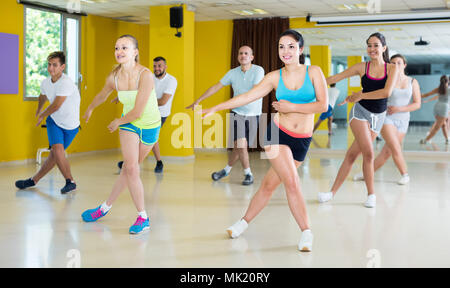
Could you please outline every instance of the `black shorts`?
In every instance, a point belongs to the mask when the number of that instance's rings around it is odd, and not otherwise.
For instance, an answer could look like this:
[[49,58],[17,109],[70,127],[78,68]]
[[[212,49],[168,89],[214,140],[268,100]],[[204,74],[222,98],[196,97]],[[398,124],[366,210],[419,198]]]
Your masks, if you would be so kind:
[[161,128],[165,122],[167,118],[168,117],[161,117]]
[[234,142],[240,139],[245,138],[247,141],[247,146],[250,148],[256,148],[257,144],[256,140],[259,127],[259,116],[246,116],[238,114],[232,111],[230,114],[230,118],[229,120],[233,122],[229,126],[230,130],[229,131],[229,140],[232,140],[233,142],[229,141],[228,146],[230,148],[234,147]]
[[309,149],[310,144],[312,139],[312,135],[306,135],[296,134],[289,131],[277,123],[276,124],[272,118],[270,125],[267,126],[267,130],[266,135],[264,138],[264,146],[277,145],[285,145],[289,147],[292,151],[293,157],[296,161],[303,162]]

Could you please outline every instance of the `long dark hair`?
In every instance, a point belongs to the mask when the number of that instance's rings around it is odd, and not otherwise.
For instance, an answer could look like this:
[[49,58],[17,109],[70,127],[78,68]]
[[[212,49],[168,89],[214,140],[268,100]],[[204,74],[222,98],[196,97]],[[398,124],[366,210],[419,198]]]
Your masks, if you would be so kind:
[[366,41],[366,44],[368,44],[369,39],[373,37],[375,37],[379,39],[383,47],[386,47],[386,49],[383,53],[383,60],[387,63],[391,62],[390,61],[389,56],[389,50],[386,44],[386,40],[383,34],[382,34],[378,32],[371,34]]
[[[278,40],[278,41],[284,36],[290,36],[296,40],[300,48],[304,47],[304,41],[303,37],[300,33],[295,30],[291,29],[288,29],[281,34]],[[300,65],[305,63],[305,55],[302,53],[299,58]]]
[[440,85],[438,89],[440,95],[446,95],[447,94],[449,78],[445,75],[442,75],[440,79]]

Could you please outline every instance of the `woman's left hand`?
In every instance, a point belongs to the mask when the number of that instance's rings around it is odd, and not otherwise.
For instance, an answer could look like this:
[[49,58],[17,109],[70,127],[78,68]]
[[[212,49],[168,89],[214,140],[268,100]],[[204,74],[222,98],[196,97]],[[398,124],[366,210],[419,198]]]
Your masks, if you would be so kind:
[[117,130],[120,125],[119,120],[120,119],[116,119],[114,120],[109,124],[107,128],[108,128],[108,129],[111,133]]
[[281,101],[276,101],[272,102],[272,105],[274,109],[278,112],[284,113],[288,113],[291,112],[292,105],[293,104],[288,101],[284,100],[279,100]]
[[399,107],[395,106],[388,106],[387,109],[387,114],[390,115],[400,112]]

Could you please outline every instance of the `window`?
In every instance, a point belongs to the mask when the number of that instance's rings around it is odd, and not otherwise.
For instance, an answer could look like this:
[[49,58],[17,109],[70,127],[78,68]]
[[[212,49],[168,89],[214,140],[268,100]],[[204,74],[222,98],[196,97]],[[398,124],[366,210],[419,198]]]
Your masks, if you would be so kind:
[[66,52],[66,69],[65,73],[79,86],[80,72],[79,74],[80,52],[80,39],[80,20],[79,16],[45,9],[25,6],[25,22],[24,27],[25,33],[25,59],[24,100],[37,100],[40,93],[40,84],[48,76],[47,67],[47,57],[51,52],[60,50]]

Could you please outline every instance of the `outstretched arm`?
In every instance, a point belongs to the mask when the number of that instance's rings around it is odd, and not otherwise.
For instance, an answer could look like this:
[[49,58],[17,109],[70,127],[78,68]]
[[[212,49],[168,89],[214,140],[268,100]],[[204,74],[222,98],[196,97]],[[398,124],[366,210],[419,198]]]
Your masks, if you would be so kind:
[[231,109],[245,105],[255,101],[258,99],[263,97],[270,93],[275,87],[276,80],[274,79],[278,76],[278,71],[274,71],[267,74],[259,84],[255,85],[252,89],[247,92],[240,95],[232,98],[213,107],[208,109],[203,109],[202,114],[207,114],[203,117],[205,118],[217,112],[223,110]]
[[355,76],[359,76],[361,77],[365,72],[365,62],[360,62],[350,67],[342,72],[332,76],[326,78],[326,84],[328,85],[333,84],[345,79]]
[[83,117],[84,120],[85,118],[86,123],[88,122],[94,109],[100,105],[104,102],[105,102],[108,97],[115,88],[114,83],[114,78],[113,73],[110,73],[102,90],[96,95],[91,103],[88,107]]
[[425,98],[438,93],[439,89],[440,88],[436,88],[431,91],[427,93],[421,95],[422,98]]
[[195,102],[185,108],[188,109],[194,109],[194,106],[198,105],[200,102],[208,98],[216,93],[224,87],[224,85],[220,82],[218,82],[218,83],[212,86],[205,91]]

